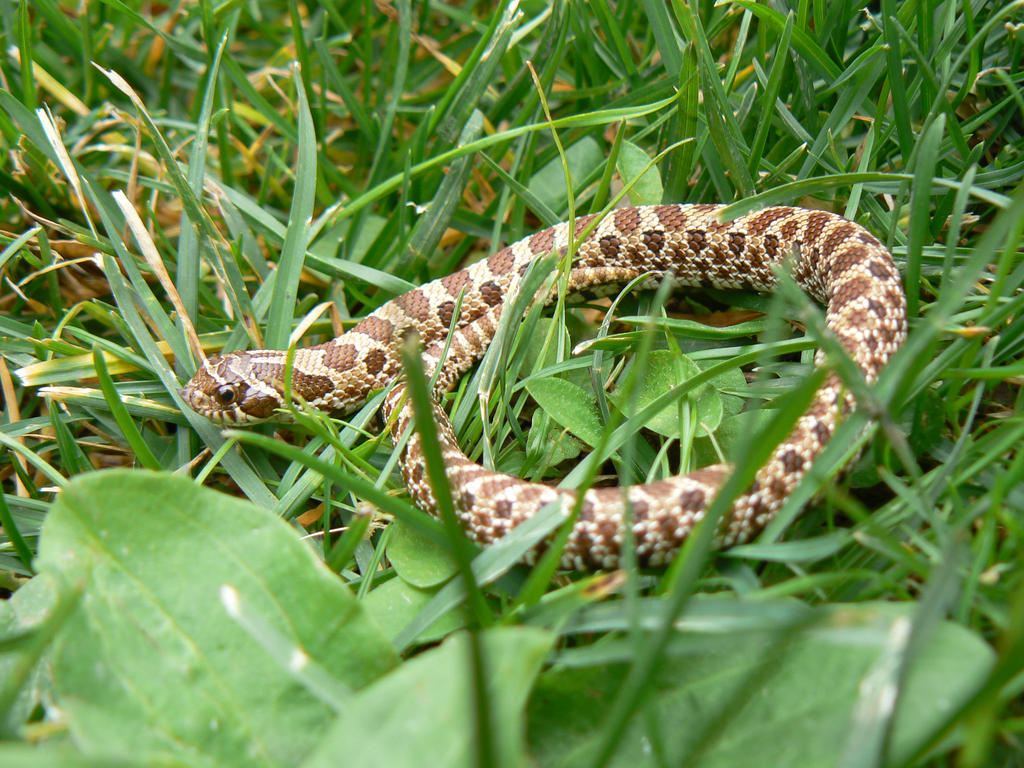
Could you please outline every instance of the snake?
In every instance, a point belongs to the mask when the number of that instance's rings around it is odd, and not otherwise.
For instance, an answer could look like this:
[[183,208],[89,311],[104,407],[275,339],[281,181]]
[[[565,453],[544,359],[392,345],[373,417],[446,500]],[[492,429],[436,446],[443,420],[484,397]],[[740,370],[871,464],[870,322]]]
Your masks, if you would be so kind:
[[[294,349],[289,392],[317,409],[337,415],[354,411],[374,392],[393,385],[381,408],[394,436],[407,435],[399,464],[408,493],[418,507],[437,516],[440,509],[427,473],[419,431],[409,428],[416,417],[403,383],[402,347],[411,332],[421,339],[424,360],[434,362],[434,419],[456,514],[468,537],[483,547],[494,543],[552,503],[575,516],[559,564],[570,570],[609,570],[620,566],[627,541],[640,566],[665,567],[700,521],[734,469],[726,462],[645,484],[588,488],[581,491],[528,481],[487,468],[467,457],[439,400],[482,357],[531,265],[547,253],[570,257],[566,292],[583,295],[638,281],[649,288],[668,278],[677,286],[772,292],[784,272],[825,310],[825,326],[870,384],[875,381],[907,336],[907,306],[901,276],[888,249],[864,227],[830,211],[776,205],[727,220],[721,204],[664,204],[613,209],[605,215],[591,214],[538,231],[469,266],[390,299],[338,337],[319,345]],[[762,531],[808,472],[856,401],[835,370],[828,370],[805,410],[717,525],[715,546],[725,548],[748,541]],[[209,356],[181,393],[189,407],[220,425],[237,425],[287,419],[286,396],[287,351],[260,349]],[[532,563],[544,548],[543,542],[525,560]],[[819,349],[815,365],[824,367],[826,357]]]

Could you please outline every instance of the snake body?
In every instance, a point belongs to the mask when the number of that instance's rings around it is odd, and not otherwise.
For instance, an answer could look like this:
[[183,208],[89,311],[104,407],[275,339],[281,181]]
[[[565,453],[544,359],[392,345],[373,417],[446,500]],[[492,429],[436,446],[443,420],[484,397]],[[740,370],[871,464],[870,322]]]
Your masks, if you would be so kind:
[[[316,409],[347,413],[362,404],[370,393],[395,381],[401,374],[400,345],[411,330],[424,342],[425,359],[439,362],[436,392],[446,391],[482,356],[529,265],[543,254],[577,248],[567,286],[574,294],[648,275],[651,284],[669,275],[678,285],[770,291],[776,283],[775,268],[790,258],[792,279],[826,307],[826,324],[869,383],[875,379],[906,337],[906,302],[900,276],[887,249],[864,228],[830,212],[775,206],[723,223],[720,205],[662,205],[617,209],[595,223],[592,215],[551,227],[508,246],[487,259],[390,300],[344,334],[324,344],[295,351],[290,389]],[[732,469],[725,463],[644,485],[587,489],[562,557],[563,568],[616,568],[621,554],[624,520],[631,519],[635,552],[641,565],[665,565],[698,521]],[[721,547],[748,540],[769,522],[821,452],[853,400],[834,373],[828,375],[806,411],[757,473],[752,486],[737,498],[717,534]],[[435,406],[435,419],[457,512],[469,536],[481,545],[491,544],[551,502],[571,511],[578,492],[529,482],[484,468],[464,455],[442,408]],[[182,392],[188,405],[219,423],[235,424],[276,419],[284,403],[285,351],[257,350],[210,358]],[[400,464],[410,495],[420,508],[435,514],[438,507],[425,473],[418,433],[411,433]],[[398,386],[387,397],[383,415],[393,418],[393,434],[404,435],[414,416]],[[462,302],[451,339],[447,339],[459,298]]]

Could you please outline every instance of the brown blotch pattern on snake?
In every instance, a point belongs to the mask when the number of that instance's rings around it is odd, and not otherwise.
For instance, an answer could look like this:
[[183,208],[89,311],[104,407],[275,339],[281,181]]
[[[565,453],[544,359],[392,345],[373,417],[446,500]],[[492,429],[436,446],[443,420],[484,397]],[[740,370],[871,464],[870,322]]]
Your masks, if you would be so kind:
[[[680,284],[770,290],[775,284],[774,269],[791,260],[792,277],[817,301],[827,303],[826,322],[842,341],[869,383],[874,381],[906,337],[906,303],[899,274],[888,251],[865,229],[832,213],[776,206],[722,223],[722,205],[665,205],[618,209],[595,225],[587,238],[572,244],[579,250],[566,290],[582,294],[609,281],[623,283],[641,275],[672,276]],[[352,331],[318,347],[295,352],[294,390],[316,408],[352,410],[399,372],[400,340],[410,330],[417,331],[427,347],[428,372],[439,365],[438,386],[449,389],[482,356],[494,333],[500,308],[513,299],[521,276],[535,259],[575,240],[595,219],[591,215],[538,232],[461,271],[424,285],[379,307]],[[642,565],[663,566],[701,518],[732,469],[718,465],[623,491],[610,487],[589,491],[560,561],[568,569],[618,567],[626,522],[631,521],[637,558]],[[835,374],[829,374],[802,416],[756,474],[753,484],[736,498],[717,531],[717,545],[726,546],[751,539],[771,519],[824,447],[854,400]],[[485,545],[532,517],[544,504],[558,504],[566,515],[573,507],[576,491],[554,489],[491,471],[467,459],[443,410],[434,410],[449,482],[464,511],[459,513],[470,537]],[[272,404],[286,356],[284,350],[229,354],[202,369],[183,391],[187,402],[213,419],[245,422],[251,414],[212,412],[211,399],[225,371],[243,377]],[[411,440],[401,461],[415,503],[436,514],[436,500],[422,469],[423,457],[419,439]],[[415,419],[400,382],[385,400],[384,412],[398,437]],[[444,361],[439,358],[458,294],[464,295],[463,312]],[[257,410],[271,416],[261,401]],[[532,562],[542,547],[526,556]]]

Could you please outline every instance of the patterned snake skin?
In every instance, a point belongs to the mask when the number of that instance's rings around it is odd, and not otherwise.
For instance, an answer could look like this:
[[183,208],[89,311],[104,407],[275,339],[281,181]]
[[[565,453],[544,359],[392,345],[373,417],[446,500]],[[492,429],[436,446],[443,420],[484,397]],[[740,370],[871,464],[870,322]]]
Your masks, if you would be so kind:
[[[826,323],[870,383],[900,346],[906,334],[906,304],[900,277],[887,249],[862,227],[830,212],[776,206],[721,224],[719,205],[664,205],[619,209],[606,216],[580,243],[568,281],[572,294],[649,275],[649,285],[670,273],[677,285],[769,291],[776,282],[772,268],[792,256],[792,276],[801,287],[826,307]],[[425,347],[425,360],[441,363],[435,394],[445,392],[482,356],[527,268],[539,255],[569,249],[569,224],[560,224],[532,235],[475,264],[388,301],[346,333],[325,344],[295,351],[291,389],[316,409],[345,413],[360,406],[371,391],[383,388],[401,375],[399,347],[407,333],[415,330]],[[618,566],[626,504],[630,507],[637,558],[643,565],[661,566],[670,560],[732,470],[721,464],[646,485],[588,489],[562,558],[563,568],[608,569]],[[854,402],[833,373],[816,393],[810,406],[757,474],[754,484],[736,500],[717,537],[720,546],[749,540],[770,521],[830,439],[841,416]],[[493,542],[553,501],[569,513],[577,491],[532,483],[489,470],[471,461],[460,449],[444,410],[434,407],[444,458],[458,513],[470,537],[482,545]],[[242,424],[282,418],[285,351],[257,350],[210,358],[182,392],[194,410],[219,423]],[[425,474],[418,434],[412,433],[402,458],[402,471],[412,498],[423,509],[434,514],[438,508]],[[414,417],[400,384],[386,398],[385,417],[395,416],[393,435],[402,435]],[[464,296],[447,356],[440,360],[459,295]],[[576,219],[573,241],[581,235],[595,216]]]

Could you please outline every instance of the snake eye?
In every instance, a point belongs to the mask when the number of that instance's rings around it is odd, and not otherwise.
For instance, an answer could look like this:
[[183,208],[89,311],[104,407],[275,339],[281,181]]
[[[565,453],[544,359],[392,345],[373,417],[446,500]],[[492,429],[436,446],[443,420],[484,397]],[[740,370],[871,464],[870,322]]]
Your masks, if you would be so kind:
[[223,385],[214,392],[214,396],[217,402],[222,406],[230,406],[238,400],[239,396],[239,392],[237,387],[232,385]]

